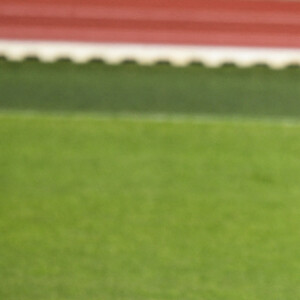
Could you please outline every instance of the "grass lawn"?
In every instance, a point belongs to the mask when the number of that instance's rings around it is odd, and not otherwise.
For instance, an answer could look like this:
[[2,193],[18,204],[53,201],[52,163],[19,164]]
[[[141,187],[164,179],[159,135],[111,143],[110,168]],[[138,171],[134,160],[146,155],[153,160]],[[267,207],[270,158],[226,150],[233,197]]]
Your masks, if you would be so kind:
[[300,68],[291,68],[277,71],[273,71],[265,67],[257,67],[242,69],[230,66],[216,69],[208,69],[197,65],[184,68],[175,68],[165,65],[146,67],[134,65],[111,66],[99,63],[76,65],[66,62],[46,64],[30,61],[22,63],[13,63],[0,60],[0,109],[13,110],[53,111],[58,112],[66,111],[120,113],[166,113],[220,115],[235,115],[251,117],[300,117]]
[[288,126],[280,123],[217,121],[132,121],[123,119],[64,116],[10,114],[0,113],[0,298],[6,300],[75,299],[132,300],[177,299],[194,300],[294,300],[300,298],[300,239],[299,235],[300,221],[300,126],[296,124]]

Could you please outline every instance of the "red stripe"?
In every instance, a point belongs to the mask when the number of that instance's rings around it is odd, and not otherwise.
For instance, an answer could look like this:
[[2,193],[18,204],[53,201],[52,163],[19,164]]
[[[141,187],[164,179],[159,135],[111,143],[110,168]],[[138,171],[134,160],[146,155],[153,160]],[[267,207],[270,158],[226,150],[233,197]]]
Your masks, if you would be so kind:
[[25,2],[20,0],[0,0],[0,38],[13,39],[66,40],[97,42],[145,43],[213,45],[255,46],[278,47],[300,47],[300,2],[274,1],[212,0],[208,1],[200,0],[153,0],[149,1],[135,0],[89,0],[85,1],[65,0],[29,0]]

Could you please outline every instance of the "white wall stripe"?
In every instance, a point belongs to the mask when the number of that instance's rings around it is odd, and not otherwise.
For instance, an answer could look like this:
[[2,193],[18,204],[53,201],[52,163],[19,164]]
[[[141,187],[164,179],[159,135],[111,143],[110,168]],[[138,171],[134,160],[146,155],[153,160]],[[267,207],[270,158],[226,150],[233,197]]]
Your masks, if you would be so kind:
[[272,68],[277,69],[283,68],[289,65],[295,65],[300,66],[300,49],[274,48],[223,47],[201,46],[161,45],[129,44],[87,43],[77,42],[60,42],[0,40],[0,55],[12,61],[21,61],[28,57],[36,57],[43,62],[53,62],[59,59],[67,58],[76,63],[85,63],[93,59],[99,59],[109,64],[118,64],[128,60],[132,60],[142,65],[149,65],[157,63],[161,61],[166,61],[175,66],[185,66],[194,62],[202,63],[206,66],[211,67],[219,67],[226,63],[233,63],[240,67],[247,67],[259,64],[265,64]]

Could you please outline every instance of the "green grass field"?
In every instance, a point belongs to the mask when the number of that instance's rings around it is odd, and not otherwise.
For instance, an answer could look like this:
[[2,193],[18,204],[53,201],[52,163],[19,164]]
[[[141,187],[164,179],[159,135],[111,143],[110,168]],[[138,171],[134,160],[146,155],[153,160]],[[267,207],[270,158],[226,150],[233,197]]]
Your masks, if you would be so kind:
[[0,189],[1,193],[0,224],[0,299],[229,299],[296,299],[300,297],[300,261],[299,252],[300,204],[299,141],[300,127],[279,125],[231,122],[164,122],[113,120],[100,120],[82,117],[0,116]]
[[[183,89],[192,89],[185,99],[195,110],[182,109],[187,116],[182,118],[171,115],[158,119],[141,115],[124,117],[115,115],[103,116],[109,112],[139,112],[133,108],[139,103],[142,112],[173,112],[184,96],[172,92],[170,74],[179,80],[180,74],[197,74],[197,69],[174,69],[162,66],[163,71],[128,66],[116,67],[77,66],[60,64],[45,66],[34,63],[19,65],[4,62],[6,73],[0,73],[0,221],[0,300],[47,300],[180,300],[294,300],[300,298],[300,200],[300,123],[276,120],[266,121],[262,119],[243,120],[243,116],[281,116],[297,117],[299,88],[296,84],[297,69],[275,72],[259,69],[242,70],[232,69],[206,70],[199,67],[199,77],[208,82],[228,82],[222,88],[230,93],[234,80],[242,80],[245,85],[236,88],[243,92],[256,76],[262,79],[266,95],[265,110],[256,102],[247,102],[250,109],[243,113],[243,105],[227,108],[226,104],[230,103],[230,95],[216,94],[219,104],[221,118],[188,117],[188,112],[208,114],[207,105],[195,94],[202,89],[195,82],[187,83],[186,79],[195,75],[184,75]],[[143,84],[147,84],[147,77],[151,83],[158,82],[157,99],[165,99],[166,109],[159,109],[158,102],[149,111],[146,100],[131,102],[135,90],[141,100]],[[130,77],[139,72],[154,72],[155,76],[145,77],[125,90]],[[269,87],[280,83],[275,78],[292,78],[281,85],[288,94],[285,99]],[[112,84],[96,84],[95,73],[105,73],[107,67],[114,75],[105,79]],[[109,87],[107,95],[113,102],[101,102],[101,92]],[[77,67],[85,69],[81,83],[79,73],[69,71]],[[292,112],[291,105],[284,114],[280,109],[287,103],[296,107]],[[87,93],[89,87],[98,87],[85,97],[80,88]],[[273,108],[270,97],[273,93],[278,105]],[[113,82],[118,82],[123,89],[113,90]],[[156,78],[157,73],[167,82],[165,86]],[[233,74],[232,81],[223,74],[230,70]],[[252,86],[252,96],[263,97]],[[213,96],[213,89],[207,89],[207,99]],[[87,99],[86,109],[76,105],[85,102],[81,99]],[[145,98],[151,101],[151,95],[145,93]],[[234,120],[229,115],[240,116]],[[174,94],[174,105],[170,102]]]

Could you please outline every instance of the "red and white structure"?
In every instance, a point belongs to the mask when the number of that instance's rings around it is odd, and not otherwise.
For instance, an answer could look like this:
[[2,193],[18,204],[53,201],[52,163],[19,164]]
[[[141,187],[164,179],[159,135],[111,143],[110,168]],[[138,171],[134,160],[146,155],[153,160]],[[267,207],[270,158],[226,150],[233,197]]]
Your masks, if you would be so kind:
[[134,60],[142,64],[150,64],[160,61],[167,61],[175,65],[184,65],[194,62],[200,62],[208,66],[219,66],[225,63],[234,63],[240,66],[247,66],[262,63],[274,68],[280,68],[291,64],[300,65],[300,2],[287,0],[148,0],[0,0],[0,55],[12,60],[21,60],[29,56],[35,56],[44,61],[54,61],[60,58],[69,58],[76,62],[84,62],[94,59],[100,59],[110,63],[119,63],[125,60]]

